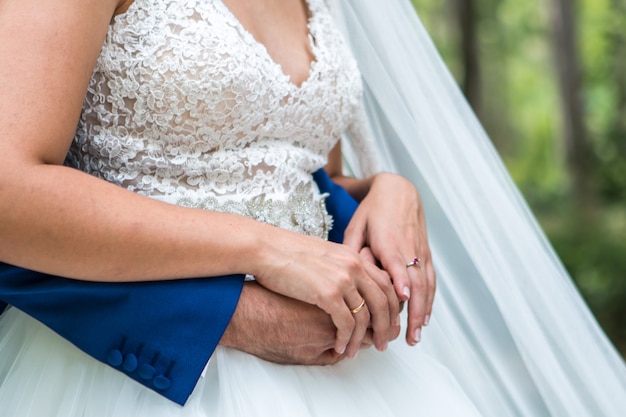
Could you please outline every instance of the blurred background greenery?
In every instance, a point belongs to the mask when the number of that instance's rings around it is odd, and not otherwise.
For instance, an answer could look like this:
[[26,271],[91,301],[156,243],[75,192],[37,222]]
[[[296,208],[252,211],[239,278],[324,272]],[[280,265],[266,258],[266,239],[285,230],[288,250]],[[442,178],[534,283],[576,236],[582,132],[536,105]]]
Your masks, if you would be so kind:
[[598,320],[622,355],[626,357],[626,0],[412,0],[434,41],[502,156],[509,170]]

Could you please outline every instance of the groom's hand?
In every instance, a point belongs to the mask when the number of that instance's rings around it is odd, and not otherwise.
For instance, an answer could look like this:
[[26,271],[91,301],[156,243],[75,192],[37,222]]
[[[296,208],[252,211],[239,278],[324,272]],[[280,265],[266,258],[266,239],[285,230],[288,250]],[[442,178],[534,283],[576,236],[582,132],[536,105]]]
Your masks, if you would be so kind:
[[[232,319],[219,344],[240,350],[272,362],[288,364],[313,365],[333,365],[346,357],[334,351],[336,329],[328,314],[317,307],[272,292],[253,282],[249,282],[244,285],[239,302]],[[372,343],[372,334],[370,329],[362,340],[361,347],[369,347]]]

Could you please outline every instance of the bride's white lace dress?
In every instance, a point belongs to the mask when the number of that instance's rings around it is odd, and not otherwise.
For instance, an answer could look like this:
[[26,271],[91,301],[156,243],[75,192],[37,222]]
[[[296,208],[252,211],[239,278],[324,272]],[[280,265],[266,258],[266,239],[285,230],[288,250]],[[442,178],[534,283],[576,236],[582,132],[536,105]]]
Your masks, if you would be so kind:
[[[303,233],[325,238],[332,223],[310,174],[325,164],[327,155],[343,133],[356,121],[361,99],[361,81],[356,65],[333,24],[323,0],[309,0],[311,47],[315,57],[307,80],[297,87],[219,0],[135,0],[129,10],[112,22],[88,91],[76,136],[66,164],[136,192],[174,204],[236,213]],[[7,417],[192,416],[432,416],[475,415],[474,407],[447,369],[417,349],[385,352],[365,351],[358,358],[330,367],[280,366],[237,351],[218,347],[185,407],[181,408],[116,371],[95,361],[25,314],[12,308],[0,320],[0,376],[0,414]]]

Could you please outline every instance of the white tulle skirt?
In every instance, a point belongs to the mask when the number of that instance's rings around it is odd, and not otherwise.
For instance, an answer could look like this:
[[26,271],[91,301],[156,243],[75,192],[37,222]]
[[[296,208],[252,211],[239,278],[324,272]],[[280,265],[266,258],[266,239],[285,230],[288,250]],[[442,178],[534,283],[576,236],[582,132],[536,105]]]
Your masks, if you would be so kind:
[[398,351],[393,346],[403,342],[397,341],[384,353],[364,349],[355,360],[346,360],[334,366],[289,366],[274,364],[232,349],[218,347],[186,405],[182,407],[158,395],[113,369],[93,359],[46,327],[17,309],[10,308],[0,319],[0,416],[5,417],[85,417],[246,416],[296,417],[317,416],[359,417],[376,416],[478,416],[478,412],[449,371],[418,349]]

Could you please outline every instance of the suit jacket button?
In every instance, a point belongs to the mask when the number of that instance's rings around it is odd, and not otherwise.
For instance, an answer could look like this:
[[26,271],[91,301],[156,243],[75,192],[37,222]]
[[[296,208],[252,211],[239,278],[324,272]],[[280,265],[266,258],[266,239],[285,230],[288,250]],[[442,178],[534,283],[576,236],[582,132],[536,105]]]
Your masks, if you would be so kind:
[[170,379],[162,375],[159,375],[153,379],[153,385],[159,390],[166,390],[170,387],[171,383]]
[[107,361],[111,366],[116,367],[117,367],[121,365],[123,361],[123,357],[119,349],[111,349],[107,354]]
[[133,354],[131,353],[127,355],[126,355],[123,362],[122,367],[124,370],[130,373],[136,370],[138,365],[137,357]]
[[148,364],[144,364],[139,367],[138,373],[140,377],[141,378],[145,380],[151,380],[153,379],[156,372],[155,368],[152,366]]

